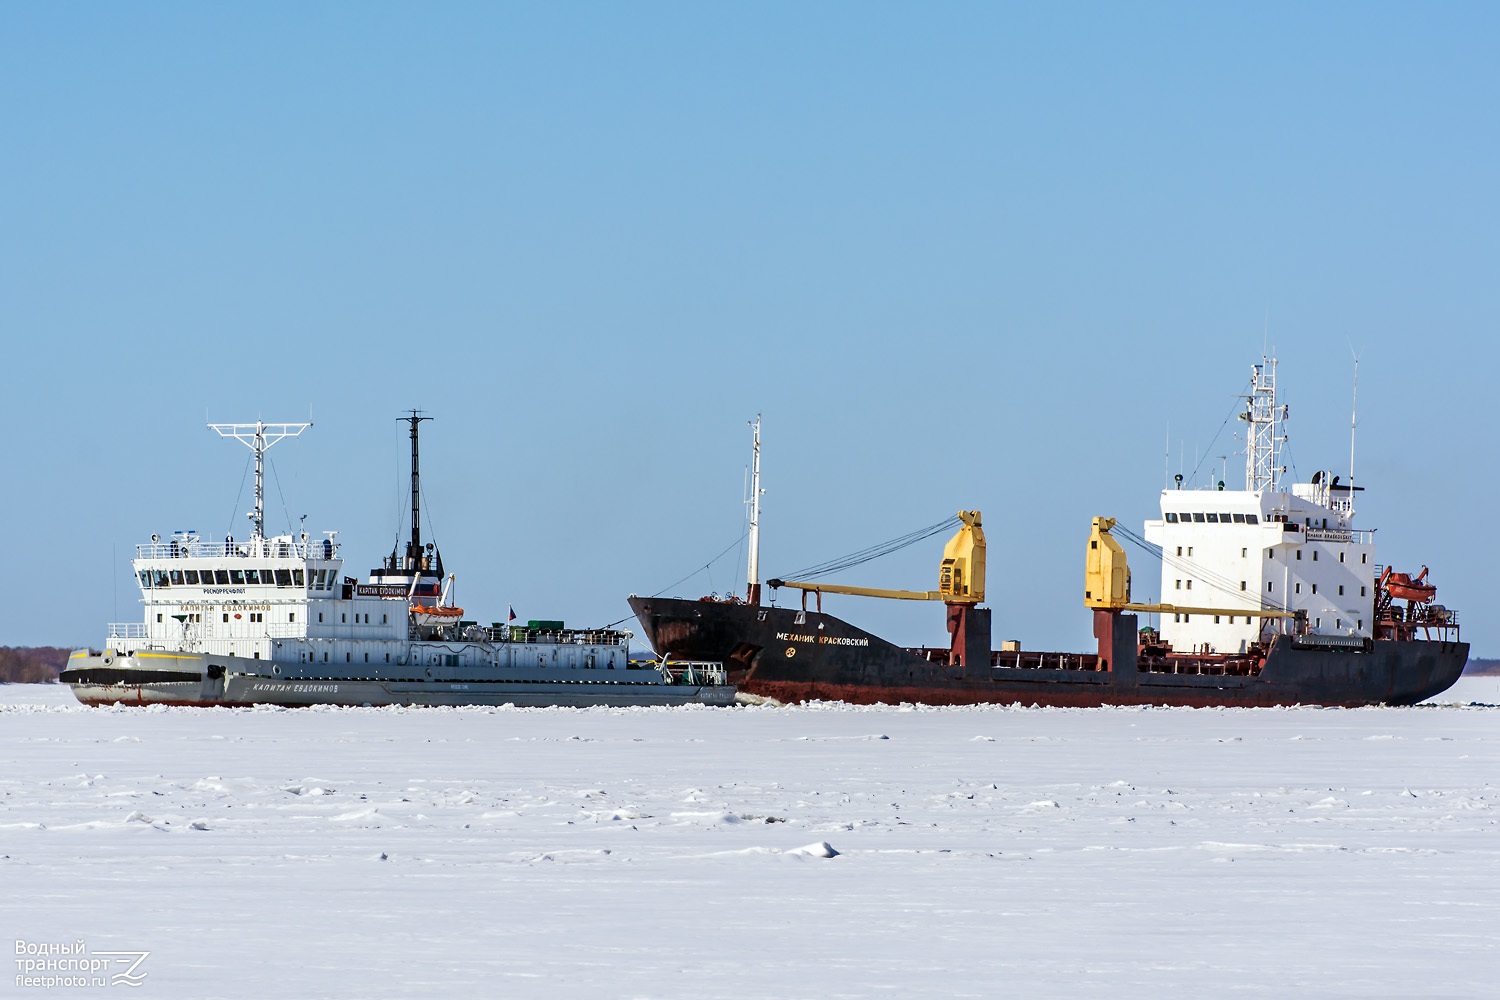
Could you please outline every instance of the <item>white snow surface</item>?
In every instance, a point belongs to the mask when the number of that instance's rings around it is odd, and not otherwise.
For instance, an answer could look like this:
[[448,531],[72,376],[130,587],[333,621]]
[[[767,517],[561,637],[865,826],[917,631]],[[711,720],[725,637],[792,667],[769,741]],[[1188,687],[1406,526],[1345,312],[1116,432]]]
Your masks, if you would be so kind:
[[[0,928],[14,941],[150,953],[136,997],[1165,997],[1495,997],[1500,977],[1500,711],[1468,702],[1500,703],[1500,679],[1465,679],[1437,704],[1408,709],[1269,710],[812,707],[727,709],[84,709],[59,685],[0,686]],[[91,994],[103,989],[28,988],[0,978],[10,995]]]

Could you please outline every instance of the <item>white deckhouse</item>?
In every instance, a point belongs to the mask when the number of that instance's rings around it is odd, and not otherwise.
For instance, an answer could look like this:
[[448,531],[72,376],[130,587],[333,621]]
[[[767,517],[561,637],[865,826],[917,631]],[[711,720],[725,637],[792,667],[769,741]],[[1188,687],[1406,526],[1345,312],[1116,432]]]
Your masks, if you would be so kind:
[[[1377,570],[1372,531],[1353,528],[1355,485],[1318,471],[1309,482],[1283,487],[1280,457],[1286,408],[1276,402],[1276,360],[1271,358],[1253,366],[1251,389],[1241,419],[1247,422],[1246,478],[1243,490],[1179,488],[1162,491],[1161,519],[1145,522],[1145,539],[1162,548],[1161,602],[1168,604],[1246,610],[1246,614],[1162,614],[1160,635],[1178,651],[1238,653],[1262,638],[1262,630],[1300,629],[1309,634],[1360,641],[1373,635]],[[1262,619],[1253,613],[1265,609],[1302,612],[1305,620]]]

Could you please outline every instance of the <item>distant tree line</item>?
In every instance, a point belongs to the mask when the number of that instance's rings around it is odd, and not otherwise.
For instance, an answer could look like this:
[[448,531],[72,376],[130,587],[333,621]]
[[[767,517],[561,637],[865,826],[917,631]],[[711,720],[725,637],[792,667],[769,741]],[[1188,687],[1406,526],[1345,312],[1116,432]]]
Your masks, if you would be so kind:
[[0,683],[45,683],[56,682],[60,673],[67,663],[71,650],[57,647],[0,647]]
[[1487,659],[1470,657],[1464,671],[1464,675],[1493,675],[1500,674],[1500,659]]

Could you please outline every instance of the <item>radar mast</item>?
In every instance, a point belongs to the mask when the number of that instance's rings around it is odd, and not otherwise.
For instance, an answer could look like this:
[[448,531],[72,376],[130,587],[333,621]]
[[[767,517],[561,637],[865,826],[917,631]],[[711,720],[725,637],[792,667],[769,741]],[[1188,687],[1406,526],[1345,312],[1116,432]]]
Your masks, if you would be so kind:
[[254,509],[250,519],[254,522],[253,540],[264,539],[263,484],[264,452],[283,439],[300,436],[303,431],[312,426],[312,422],[268,424],[258,420],[254,423],[211,424],[207,426],[222,437],[237,440],[251,448],[255,458]]

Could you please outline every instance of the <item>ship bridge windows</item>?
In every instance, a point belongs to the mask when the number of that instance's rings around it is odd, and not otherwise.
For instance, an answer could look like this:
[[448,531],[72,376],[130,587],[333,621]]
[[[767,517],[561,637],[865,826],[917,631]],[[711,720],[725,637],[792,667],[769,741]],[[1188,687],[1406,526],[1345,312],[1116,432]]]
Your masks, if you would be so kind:
[[1259,515],[1251,513],[1211,512],[1167,512],[1164,516],[1167,523],[1184,523],[1247,524],[1259,524]]
[[290,571],[285,569],[275,569],[274,574],[276,586],[284,588],[292,586]]
[[236,586],[243,586],[246,584],[245,575],[241,568],[233,568],[229,570],[230,584]]
[[219,586],[227,586],[229,583],[229,576],[227,570],[219,569],[213,571],[214,575],[214,583]]
[[259,585],[260,579],[259,570],[254,568],[244,569],[245,580],[248,585]]

